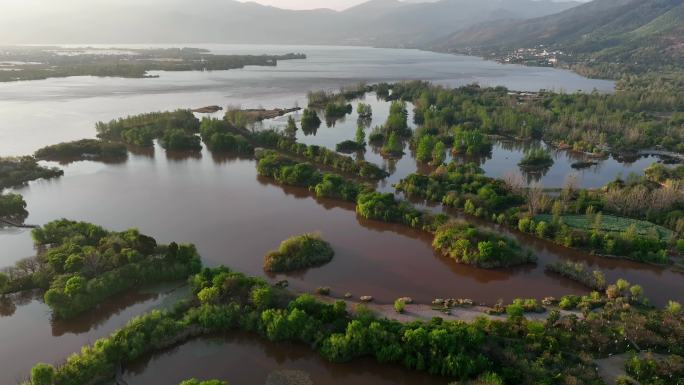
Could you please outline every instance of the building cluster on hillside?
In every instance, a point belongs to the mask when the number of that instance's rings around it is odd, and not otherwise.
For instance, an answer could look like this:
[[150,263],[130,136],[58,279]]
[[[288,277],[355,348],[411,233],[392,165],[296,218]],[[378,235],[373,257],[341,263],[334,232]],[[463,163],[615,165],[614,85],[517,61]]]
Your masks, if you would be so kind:
[[531,48],[519,48],[498,58],[498,61],[504,63],[519,64],[543,66],[556,66],[559,62],[559,57],[560,57],[566,54],[562,51],[558,50],[553,50],[542,45]]

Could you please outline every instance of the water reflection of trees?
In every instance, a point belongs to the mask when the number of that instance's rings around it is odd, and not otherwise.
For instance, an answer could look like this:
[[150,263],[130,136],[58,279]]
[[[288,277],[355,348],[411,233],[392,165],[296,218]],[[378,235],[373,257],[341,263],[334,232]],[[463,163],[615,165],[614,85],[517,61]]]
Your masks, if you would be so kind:
[[305,136],[316,136],[318,131],[319,126],[306,126],[302,125],[301,129]]
[[358,117],[357,120],[357,126],[362,126],[366,129],[370,128],[372,124],[372,117]]
[[338,116],[332,117],[326,116],[325,118],[326,126],[329,128],[335,127],[337,123],[344,124],[346,121],[346,115],[344,116]]
[[452,159],[458,163],[464,164],[465,163],[474,163],[480,166],[484,165],[488,160],[492,159],[492,154],[491,150],[488,154],[474,155],[466,155],[462,154],[454,155]]
[[[161,383],[177,383],[179,379],[187,377],[189,373],[199,377],[202,372],[211,377],[221,375],[233,376],[235,382],[252,383],[259,385],[265,379],[264,385],[301,382],[272,382],[278,373],[296,373],[298,378],[308,378],[315,383],[353,383],[359,379],[360,373],[371,374],[363,383],[392,384],[396,383],[421,384],[444,383],[444,377],[433,376],[423,372],[411,371],[397,365],[384,365],[371,358],[358,358],[348,363],[339,363],[329,362],[309,347],[301,344],[271,342],[255,333],[237,331],[229,333],[202,336],[180,345],[145,356],[125,368],[125,379],[131,380],[130,376],[139,376],[152,369],[160,378],[154,378]],[[225,359],[225,357],[237,357],[241,359]],[[199,355],[188,352],[204,352]],[[248,363],[259,363],[254,365]]]
[[28,304],[32,301],[40,298],[40,292],[36,290],[27,291],[16,293],[10,295],[0,296],[0,317],[8,317],[13,316],[19,306],[24,306]]
[[56,162],[64,166],[73,163],[83,161],[99,162],[108,165],[113,165],[125,163],[128,159],[128,153],[123,156],[113,157],[99,157],[95,159],[86,158],[79,156],[74,156],[60,157]]
[[202,159],[202,151],[190,151],[170,150],[166,150],[166,158],[171,161],[178,162],[186,161],[191,159],[198,160]]
[[229,164],[245,160],[254,160],[254,157],[250,156],[240,155],[224,152],[217,152],[209,151],[211,155],[213,162],[220,165],[225,164]]
[[67,320],[51,319],[52,331],[52,335],[58,337],[68,333],[75,334],[79,334],[88,332],[102,325],[112,317],[119,314],[133,306],[142,303],[159,299],[160,293],[156,292],[142,292],[138,290],[134,290],[112,298],[105,301],[99,305],[97,309],[92,310],[74,318]]
[[127,145],[127,148],[130,153],[136,156],[146,157],[152,159],[155,157],[155,148],[153,147],[142,147],[131,145]]
[[543,177],[548,173],[551,167],[538,168],[532,169],[527,169],[520,166],[520,171],[526,181],[528,185],[540,182]]

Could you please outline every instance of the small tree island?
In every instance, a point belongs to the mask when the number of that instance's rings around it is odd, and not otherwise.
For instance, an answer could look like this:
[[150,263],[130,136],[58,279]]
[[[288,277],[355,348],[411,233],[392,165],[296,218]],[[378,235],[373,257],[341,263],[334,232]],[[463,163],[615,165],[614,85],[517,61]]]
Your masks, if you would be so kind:
[[293,271],[311,267],[324,265],[330,261],[334,255],[334,251],[328,242],[324,241],[318,234],[311,233],[301,235],[292,237],[282,242],[277,250],[272,251],[267,254],[264,259],[264,267],[266,271],[276,273]]
[[543,169],[548,169],[555,163],[549,152],[542,148],[533,148],[525,152],[524,156],[518,164],[522,169],[532,170]]

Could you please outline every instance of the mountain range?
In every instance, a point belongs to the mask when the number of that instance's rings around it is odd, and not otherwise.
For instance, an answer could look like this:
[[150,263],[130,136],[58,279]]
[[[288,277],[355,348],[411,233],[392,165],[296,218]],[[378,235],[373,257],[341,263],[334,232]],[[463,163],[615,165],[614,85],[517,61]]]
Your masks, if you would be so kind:
[[580,3],[543,0],[444,0],[426,3],[402,2],[395,0],[373,0],[340,12],[327,9],[297,11],[229,0],[178,0],[130,2],[120,3],[71,0],[63,6],[41,7],[41,12],[24,12],[20,14],[0,11],[0,43],[217,43],[323,44],[343,44],[394,47],[420,47],[477,24],[501,19],[518,20],[553,14],[573,7]]

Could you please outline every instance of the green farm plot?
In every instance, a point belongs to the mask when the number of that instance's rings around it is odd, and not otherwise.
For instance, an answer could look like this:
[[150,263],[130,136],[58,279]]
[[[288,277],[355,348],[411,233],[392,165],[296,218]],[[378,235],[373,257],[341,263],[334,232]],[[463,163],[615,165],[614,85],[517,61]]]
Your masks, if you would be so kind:
[[[671,230],[647,221],[633,219],[609,215],[602,215],[601,230],[605,232],[621,233],[626,231],[631,225],[635,225],[636,231],[638,235],[649,235],[655,233],[662,239],[671,239],[674,234]],[[587,230],[593,229],[593,220],[591,220],[585,215],[567,215],[560,217],[563,223],[572,228]],[[552,216],[548,214],[540,214],[535,217],[535,221],[541,221],[552,222]]]

